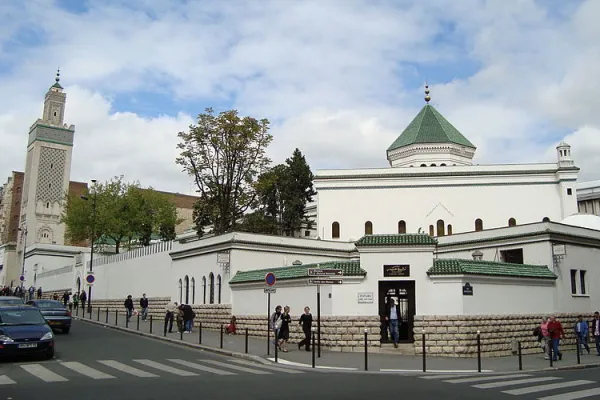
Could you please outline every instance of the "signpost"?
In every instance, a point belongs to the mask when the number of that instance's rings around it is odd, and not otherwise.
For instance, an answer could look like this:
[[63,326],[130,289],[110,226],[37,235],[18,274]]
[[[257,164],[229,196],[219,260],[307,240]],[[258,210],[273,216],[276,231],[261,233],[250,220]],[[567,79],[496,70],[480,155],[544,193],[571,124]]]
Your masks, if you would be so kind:
[[276,283],[276,278],[273,272],[268,272],[265,276],[265,284],[267,285],[264,289],[264,291],[267,295],[267,306],[268,310],[267,312],[268,328],[267,333],[268,331],[267,338],[267,355],[270,355],[270,340],[271,322],[270,318],[271,304],[271,294],[276,294],[276,289],[274,286]]
[[309,279],[307,283],[310,285],[317,285],[317,343],[318,357],[321,358],[321,329],[320,318],[321,300],[320,285],[343,284],[343,279],[331,279],[330,277],[343,277],[343,270],[339,269],[322,269],[317,265],[318,268],[309,268],[307,271],[308,276],[315,277],[321,277],[321,279]]

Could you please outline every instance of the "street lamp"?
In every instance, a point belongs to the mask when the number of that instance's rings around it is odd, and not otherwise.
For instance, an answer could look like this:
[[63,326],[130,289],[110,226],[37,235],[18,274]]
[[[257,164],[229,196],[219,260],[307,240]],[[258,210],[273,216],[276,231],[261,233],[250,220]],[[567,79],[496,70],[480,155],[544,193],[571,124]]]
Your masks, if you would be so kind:
[[[18,228],[19,231],[22,232],[22,250],[23,254],[22,261],[22,269],[21,276],[24,276],[25,272],[25,255],[26,247],[27,233],[27,229],[28,228],[24,227],[22,228]],[[24,280],[22,280],[21,283],[21,288],[23,291],[24,285]]]
[[[92,198],[92,225],[91,246],[90,267],[89,271],[93,273],[93,264],[94,250],[95,234],[96,212],[96,191],[94,188],[94,192]],[[92,286],[90,285],[88,289],[88,309],[91,313],[92,305]],[[90,198],[84,195],[80,195],[81,199],[88,201]],[[91,180],[93,187],[96,183],[96,180]]]

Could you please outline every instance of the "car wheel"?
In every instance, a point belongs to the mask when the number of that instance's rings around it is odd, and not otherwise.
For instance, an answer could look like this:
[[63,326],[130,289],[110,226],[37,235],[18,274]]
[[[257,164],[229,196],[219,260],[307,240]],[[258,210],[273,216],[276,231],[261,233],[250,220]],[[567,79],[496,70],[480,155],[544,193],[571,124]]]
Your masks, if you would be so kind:
[[70,330],[70,327],[66,328],[65,328],[61,331],[65,334],[69,334]]

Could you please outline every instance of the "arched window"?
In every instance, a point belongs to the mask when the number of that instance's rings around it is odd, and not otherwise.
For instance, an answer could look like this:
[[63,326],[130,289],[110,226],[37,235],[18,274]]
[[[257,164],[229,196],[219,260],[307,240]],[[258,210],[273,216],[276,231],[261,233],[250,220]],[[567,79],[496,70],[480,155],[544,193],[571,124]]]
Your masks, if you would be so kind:
[[447,233],[448,235],[452,235],[453,231],[452,229],[452,225],[450,224],[448,224],[447,229]]
[[209,275],[209,304],[214,304],[214,286],[215,282],[214,275],[212,272]]
[[434,227],[435,226],[431,225],[429,227],[429,235],[433,237],[435,233],[434,231]]
[[195,304],[195,292],[196,288],[195,283],[195,278],[193,278],[191,279],[192,293],[192,299],[191,304]]
[[436,226],[437,224],[437,235],[440,236],[445,236],[445,224],[443,220],[438,220]]
[[543,222],[550,222],[550,218],[546,217],[544,217],[542,221]]
[[373,234],[373,225],[371,221],[366,221],[365,224],[364,229],[365,235],[369,235]]
[[398,233],[401,234],[405,234],[406,232],[406,224],[404,220],[400,220],[398,223]]
[[476,219],[475,222],[475,231],[482,231],[483,229],[483,221],[480,219]]
[[183,284],[181,279],[180,278],[178,282],[179,292],[179,302],[181,305],[183,298]]
[[189,304],[189,300],[190,284],[189,277],[186,275],[184,279],[185,291],[185,304]]
[[434,167],[437,165],[434,163],[432,163],[431,166]]
[[421,164],[420,167],[425,167],[428,165],[424,164]]
[[202,281],[203,299],[203,304],[206,304],[207,285],[207,281],[205,276],[203,276]]
[[443,163],[441,164],[439,165],[441,166],[448,166],[444,163]]
[[339,239],[340,237],[340,226],[339,222],[333,222],[332,225],[332,238],[335,239]]
[[511,227],[516,226],[516,219],[514,218],[510,218],[508,221],[508,226]]
[[81,281],[80,277],[78,277],[76,282],[77,292],[78,293],[80,293],[81,289]]
[[222,280],[221,275],[218,275],[217,278],[217,292],[218,304],[221,304],[222,284]]

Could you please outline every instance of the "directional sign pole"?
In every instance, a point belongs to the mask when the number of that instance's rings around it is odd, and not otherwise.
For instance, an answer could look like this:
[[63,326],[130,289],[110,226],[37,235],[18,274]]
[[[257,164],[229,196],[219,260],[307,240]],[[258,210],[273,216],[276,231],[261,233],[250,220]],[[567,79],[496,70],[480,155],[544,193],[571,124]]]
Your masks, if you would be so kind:
[[321,294],[320,285],[317,285],[317,340],[318,358],[322,357],[321,356],[321,326],[320,322],[321,300]]
[[267,296],[268,302],[267,300],[268,306],[267,317],[268,325],[267,344],[267,355],[270,355],[270,335],[271,323],[270,319],[271,299],[271,293],[269,292],[268,291]]

